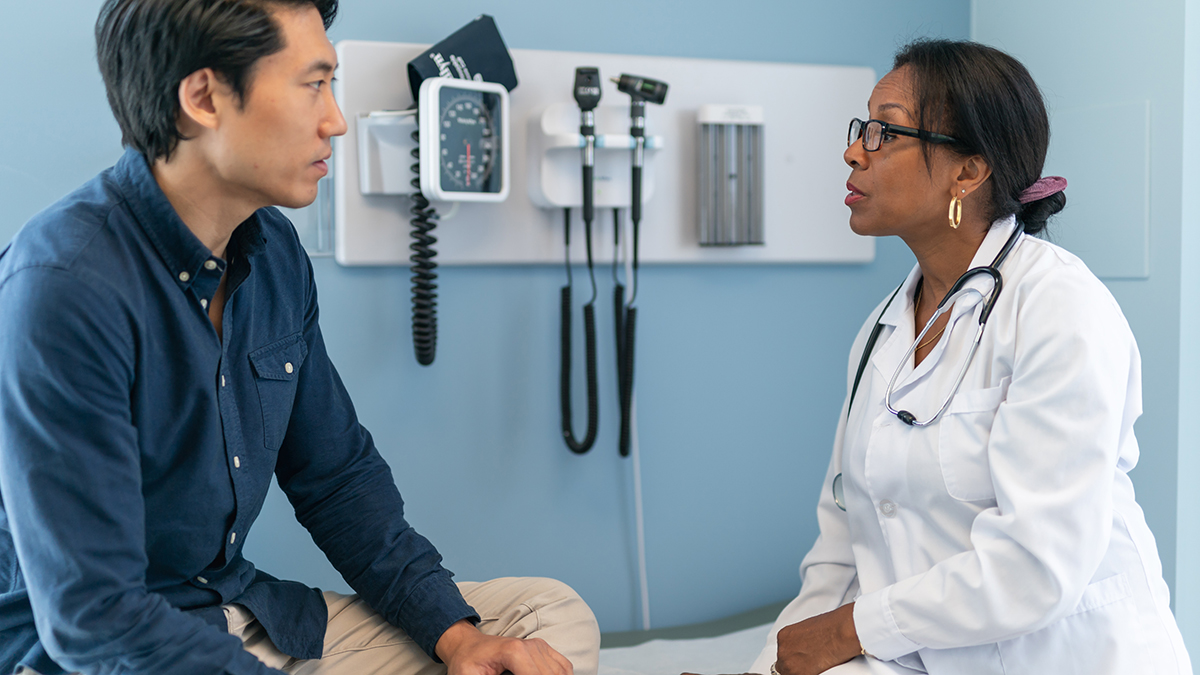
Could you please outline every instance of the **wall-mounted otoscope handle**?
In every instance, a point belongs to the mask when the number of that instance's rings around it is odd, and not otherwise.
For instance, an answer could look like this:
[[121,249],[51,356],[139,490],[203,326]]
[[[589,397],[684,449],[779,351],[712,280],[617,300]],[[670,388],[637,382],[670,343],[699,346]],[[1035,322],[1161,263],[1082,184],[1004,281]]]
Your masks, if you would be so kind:
[[584,439],[578,442],[574,437],[571,398],[571,280],[569,249],[570,241],[569,208],[564,213],[564,242],[567,247],[566,261],[568,285],[562,289],[562,311],[561,380],[560,393],[563,437],[569,449],[577,454],[584,454],[593,447],[598,429],[598,408],[597,361],[594,307],[597,291],[595,279],[592,243],[592,225],[594,218],[593,189],[595,150],[595,110],[601,96],[599,71],[593,67],[581,67],[576,69],[573,95],[581,110],[580,132],[584,139],[582,151],[583,211],[588,269],[592,291],[591,298],[584,307],[584,322],[587,374],[588,424]]
[[663,82],[635,75],[623,74],[618,78],[611,78],[611,81],[617,84],[618,90],[636,99],[660,105],[664,103],[669,85]]
[[618,381],[621,411],[620,437],[618,446],[621,456],[628,456],[631,448],[632,400],[634,370],[637,310],[634,304],[637,296],[638,284],[640,225],[642,218],[642,178],[645,155],[646,103],[663,104],[669,87],[666,83],[648,78],[623,73],[619,78],[611,78],[619,90],[631,97],[630,115],[631,121],[630,134],[634,142],[632,155],[631,198],[633,293],[626,304],[621,305],[619,300],[615,302],[618,346]]
[[582,150],[583,192],[583,218],[586,224],[592,222],[594,218],[593,192],[592,188],[595,158],[595,109],[601,98],[600,76],[597,67],[580,67],[576,69],[573,95],[581,111],[581,121],[580,132],[584,139],[584,146]]
[[635,224],[640,222],[642,202],[641,195],[642,169],[644,165],[645,139],[645,103],[664,104],[669,85],[660,81],[636,75],[623,74],[610,80],[616,84],[619,91],[631,97],[630,115],[631,119],[630,133],[634,140],[632,163],[631,219]]

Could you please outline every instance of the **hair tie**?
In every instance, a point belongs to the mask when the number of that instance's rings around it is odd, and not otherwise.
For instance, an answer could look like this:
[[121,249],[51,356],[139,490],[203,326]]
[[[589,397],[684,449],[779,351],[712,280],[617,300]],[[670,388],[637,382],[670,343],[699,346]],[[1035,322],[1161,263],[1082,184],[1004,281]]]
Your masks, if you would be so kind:
[[1024,204],[1040,200],[1066,189],[1067,185],[1067,179],[1059,176],[1048,176],[1039,179],[1021,193],[1018,198],[1019,203]]

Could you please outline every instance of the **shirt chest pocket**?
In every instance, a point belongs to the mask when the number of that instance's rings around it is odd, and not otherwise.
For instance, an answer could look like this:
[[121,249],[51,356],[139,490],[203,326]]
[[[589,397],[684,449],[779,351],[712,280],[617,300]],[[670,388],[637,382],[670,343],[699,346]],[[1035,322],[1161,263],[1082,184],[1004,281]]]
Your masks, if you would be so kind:
[[944,416],[939,422],[939,462],[948,495],[963,501],[979,501],[995,499],[995,494],[988,458],[988,447],[992,426],[999,406],[1006,398],[1010,378],[1005,377],[997,387],[958,392]]
[[299,332],[251,352],[248,356],[253,369],[262,412],[264,446],[271,450],[277,450],[282,444],[290,419],[301,367],[306,357],[308,348]]

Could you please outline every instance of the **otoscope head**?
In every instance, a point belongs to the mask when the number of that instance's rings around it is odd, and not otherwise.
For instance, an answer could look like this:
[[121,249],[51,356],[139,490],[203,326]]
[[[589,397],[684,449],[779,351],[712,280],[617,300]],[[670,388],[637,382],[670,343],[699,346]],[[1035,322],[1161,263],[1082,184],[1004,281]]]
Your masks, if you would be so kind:
[[574,97],[581,111],[590,111],[596,109],[601,97],[600,77],[598,69],[593,67],[578,67],[575,72]]
[[618,90],[629,95],[636,101],[643,101],[661,105],[665,100],[668,88],[667,83],[635,75],[623,74],[618,78],[611,78],[611,81],[617,84]]

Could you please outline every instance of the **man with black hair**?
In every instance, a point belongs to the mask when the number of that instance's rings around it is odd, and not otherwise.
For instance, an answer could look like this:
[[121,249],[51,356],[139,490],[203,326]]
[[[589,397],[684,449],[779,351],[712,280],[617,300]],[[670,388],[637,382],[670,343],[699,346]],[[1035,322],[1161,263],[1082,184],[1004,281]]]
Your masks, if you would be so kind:
[[[273,206],[301,207],[313,202],[333,138],[348,129],[329,89],[337,58],[325,32],[336,13],[336,0],[106,0],[96,26],[99,65],[128,151],[117,164],[31,220],[0,255],[0,542],[0,674],[69,672],[170,674],[367,673],[482,675],[595,675],[599,632],[589,608],[569,587],[547,579],[503,579],[456,586],[435,548],[404,521],[402,501],[388,468],[359,420],[323,345],[312,269],[291,225]],[[272,578],[241,556],[245,537],[263,504],[273,474],[317,544],[359,595],[346,596]]]

